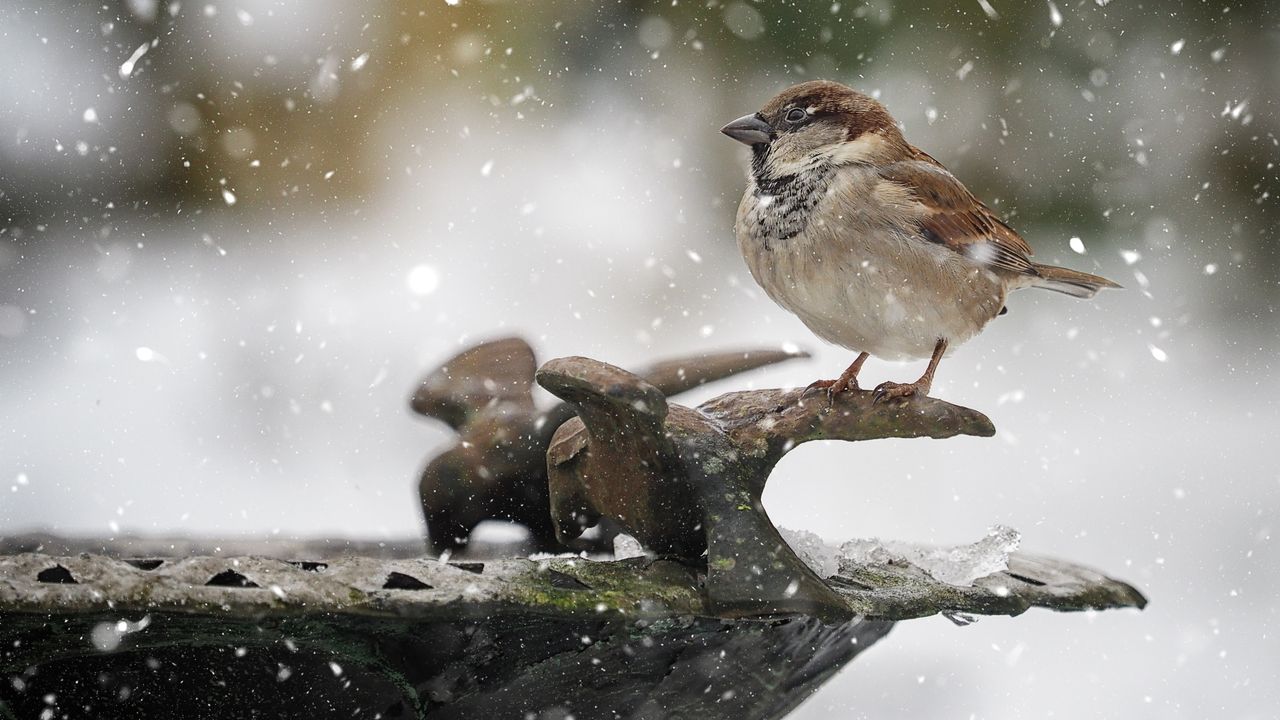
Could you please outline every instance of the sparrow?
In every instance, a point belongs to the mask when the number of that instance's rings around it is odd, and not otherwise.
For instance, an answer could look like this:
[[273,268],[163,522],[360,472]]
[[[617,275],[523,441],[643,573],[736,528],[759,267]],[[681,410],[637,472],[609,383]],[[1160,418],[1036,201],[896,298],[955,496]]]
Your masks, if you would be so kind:
[[929,393],[939,362],[948,352],[978,334],[990,320],[1005,312],[1008,292],[1028,287],[1049,289],[1080,298],[1092,298],[1100,289],[1121,287],[1108,279],[1079,271],[1031,262],[1031,246],[935,159],[907,142],[890,113],[875,99],[836,82],[814,81],[791,86],[767,102],[760,111],[727,123],[720,132],[752,148],[750,178],[735,218],[738,246],[753,277],[773,301],[796,315],[820,338],[860,354],[836,380],[818,380],[809,387],[825,388],[830,395],[859,389],[857,375],[869,356],[892,360],[930,358],[924,374],[913,383],[884,382],[875,389],[876,401]]

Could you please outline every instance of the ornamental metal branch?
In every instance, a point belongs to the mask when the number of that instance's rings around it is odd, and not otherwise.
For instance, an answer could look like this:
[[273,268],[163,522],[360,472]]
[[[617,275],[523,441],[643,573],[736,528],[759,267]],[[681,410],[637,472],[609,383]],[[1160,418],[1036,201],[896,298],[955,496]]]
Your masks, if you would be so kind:
[[[492,519],[518,522],[530,530],[537,549],[555,551],[566,549],[558,544],[550,521],[545,453],[555,430],[574,415],[574,408],[565,402],[539,409],[532,394],[536,361],[532,348],[522,338],[510,337],[479,344],[451,358],[421,381],[411,400],[411,408],[419,414],[441,420],[458,433],[456,443],[430,460],[421,477],[419,492],[430,541],[435,551],[464,549],[472,530],[483,520]],[[742,372],[794,358],[807,357],[807,353],[765,349],[754,349],[693,356],[661,362],[640,371],[640,376],[660,394],[672,395]],[[606,532],[593,543],[575,542],[574,549],[611,550],[612,533]]]
[[817,439],[863,440],[889,438],[992,436],[995,428],[984,414],[925,396],[877,404],[869,392],[852,392],[829,399],[826,393],[774,389],[727,393],[693,409],[668,402],[661,390],[637,375],[590,358],[572,357],[549,361],[536,373],[537,382],[573,407],[578,415],[556,431],[547,454],[552,522],[560,542],[571,542],[583,530],[604,520],[613,520],[655,552],[696,561],[706,554],[708,601],[723,615],[809,614],[830,619],[848,619],[857,609],[813,573],[790,549],[766,514],[760,499],[772,469],[783,456],[799,444]]

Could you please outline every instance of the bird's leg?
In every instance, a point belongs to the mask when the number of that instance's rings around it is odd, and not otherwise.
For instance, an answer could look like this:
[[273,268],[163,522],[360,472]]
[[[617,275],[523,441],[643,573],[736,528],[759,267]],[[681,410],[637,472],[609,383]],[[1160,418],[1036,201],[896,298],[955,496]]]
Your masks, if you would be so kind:
[[865,352],[861,352],[858,356],[837,379],[831,390],[834,394],[845,391],[855,391],[860,389],[857,377],[864,363],[869,357],[869,353]]
[[830,397],[845,391],[855,391],[860,389],[857,380],[857,376],[862,366],[869,357],[869,353],[863,351],[844,372],[836,380],[819,380],[812,383],[807,387],[806,391],[816,388],[825,389]]
[[887,381],[877,386],[875,390],[874,401],[879,402],[901,397],[907,397],[915,395],[927,396],[930,391],[935,372],[948,346],[946,338],[938,338],[928,366],[924,373],[916,382],[903,384]]

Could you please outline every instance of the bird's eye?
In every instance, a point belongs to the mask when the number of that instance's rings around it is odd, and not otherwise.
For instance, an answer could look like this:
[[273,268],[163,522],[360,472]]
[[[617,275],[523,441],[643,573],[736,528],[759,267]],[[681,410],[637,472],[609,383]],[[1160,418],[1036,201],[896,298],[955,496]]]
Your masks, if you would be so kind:
[[788,123],[797,124],[804,122],[809,116],[807,112],[800,108],[792,108],[785,114],[785,119]]

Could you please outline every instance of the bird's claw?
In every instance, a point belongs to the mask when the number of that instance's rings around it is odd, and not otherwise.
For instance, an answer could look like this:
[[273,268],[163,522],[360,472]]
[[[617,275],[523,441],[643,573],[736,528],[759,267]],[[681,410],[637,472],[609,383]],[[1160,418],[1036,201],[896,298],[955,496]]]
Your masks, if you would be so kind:
[[919,389],[916,383],[899,383],[886,381],[876,387],[873,396],[873,402],[878,403],[886,402],[896,398],[906,398],[918,394]]
[[817,389],[822,389],[830,393],[837,381],[835,380],[816,380],[808,385],[803,392],[802,395],[808,394],[811,391]]
[[857,384],[856,379],[850,382],[841,383],[839,379],[834,380],[818,380],[811,383],[807,386],[802,394],[802,397],[815,389],[821,389],[825,391],[829,403],[833,403],[837,395],[848,392],[861,390]]
[[837,391],[834,389],[839,380],[817,380],[808,385],[803,392],[801,397],[806,397],[812,390],[823,390],[829,404],[832,404]]

